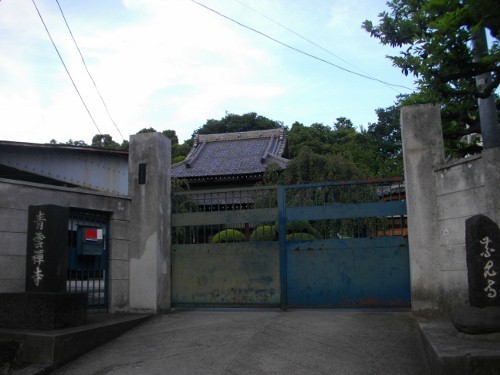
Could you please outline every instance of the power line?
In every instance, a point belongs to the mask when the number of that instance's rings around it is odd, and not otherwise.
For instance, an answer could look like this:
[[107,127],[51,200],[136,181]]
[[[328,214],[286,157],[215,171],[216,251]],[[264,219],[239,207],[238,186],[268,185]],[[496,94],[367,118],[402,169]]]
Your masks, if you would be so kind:
[[[234,1],[256,13],[272,22],[290,32],[302,39],[315,46],[327,53],[333,56],[351,66],[366,74],[369,74],[350,62],[335,54],[329,50],[318,44],[306,37],[298,33],[292,29],[273,19],[265,14],[261,12],[238,0],[234,0]],[[401,94],[401,92],[390,85],[384,84],[389,88]]]
[[302,35],[298,33],[286,26],[264,14],[261,12],[238,0],[233,0],[236,2],[258,14],[263,17],[269,20],[279,26],[290,32],[304,40],[333,56],[344,62],[357,69],[359,69],[359,68],[355,66],[348,61],[328,50],[313,41]]
[[75,46],[79,53],[83,64],[94,86],[97,93],[100,98],[109,118],[122,138],[122,140],[125,140],[122,134],[117,125],[111,116],[107,106],[94,80],[88,68],[82,53],[75,39],[62,9],[60,5],[58,0],[55,0],[58,6],[65,23],[73,41]]
[[35,2],[35,0],[31,0],[42,22],[51,42],[55,49],[71,81],[87,112],[95,126],[98,131],[98,133],[102,135],[102,134],[93,117],[88,108],[75,83],[57,47],[53,39],[37,6]]
[[410,88],[402,85],[392,84],[382,80],[372,77],[347,69],[322,58],[316,56],[311,54],[289,45],[274,38],[264,33],[246,25],[211,8],[194,0],[190,0],[200,6],[205,8],[210,11],[239,25],[240,26],[252,31],[277,43],[292,50],[309,57],[327,64],[337,68],[351,74],[359,76],[370,80],[379,82],[386,85],[403,88],[409,90],[413,90]]

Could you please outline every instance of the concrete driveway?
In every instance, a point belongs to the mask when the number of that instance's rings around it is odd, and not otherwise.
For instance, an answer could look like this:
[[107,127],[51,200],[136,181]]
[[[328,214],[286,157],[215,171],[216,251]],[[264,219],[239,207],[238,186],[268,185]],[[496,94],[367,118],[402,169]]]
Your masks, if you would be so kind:
[[195,310],[178,310],[168,314],[156,316],[141,325],[59,369],[52,373],[77,375],[136,374],[373,374],[408,374],[422,375],[429,373],[416,323],[409,312],[364,311],[356,310],[292,310],[285,312],[276,310],[217,309],[199,309]]

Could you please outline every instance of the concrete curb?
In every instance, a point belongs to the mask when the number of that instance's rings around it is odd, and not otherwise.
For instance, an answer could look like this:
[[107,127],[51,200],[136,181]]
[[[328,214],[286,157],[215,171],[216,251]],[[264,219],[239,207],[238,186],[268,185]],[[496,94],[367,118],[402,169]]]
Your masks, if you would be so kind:
[[23,342],[23,362],[32,364],[12,373],[16,375],[34,375],[45,374],[58,367],[118,336],[148,319],[151,315],[139,314],[89,314],[87,324],[75,327],[50,331],[16,330],[0,329],[0,338],[17,340]]
[[444,317],[426,318],[418,318],[418,324],[428,363],[432,375],[468,375],[472,374],[491,375],[497,375],[500,370],[500,337],[498,334],[480,335],[469,335],[460,333],[453,325],[450,320]]

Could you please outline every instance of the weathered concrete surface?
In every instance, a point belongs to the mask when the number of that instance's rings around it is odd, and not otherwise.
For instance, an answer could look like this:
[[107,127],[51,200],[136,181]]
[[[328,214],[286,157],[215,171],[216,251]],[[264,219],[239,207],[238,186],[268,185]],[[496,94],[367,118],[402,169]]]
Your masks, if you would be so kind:
[[[109,312],[128,312],[129,298],[129,278],[128,274],[130,198],[106,193],[87,190],[0,179],[0,244],[0,292],[25,292],[25,286],[27,237],[28,209],[30,205],[52,204],[68,207],[108,212],[111,216],[110,223],[110,239],[111,244],[109,264],[110,269],[109,278]],[[121,265],[127,272],[116,272]]]
[[15,340],[22,343],[21,348],[22,361],[30,366],[15,370],[12,375],[39,375],[46,374],[50,369],[55,368],[93,349],[141,323],[151,316],[141,314],[88,314],[87,323],[79,326],[52,330],[12,329],[0,328],[0,342],[8,340]]
[[444,162],[444,150],[439,107],[430,105],[415,105],[401,108],[401,119],[402,141],[404,157],[404,169],[407,204],[412,298],[412,308],[414,313],[422,314],[430,310],[439,310],[440,304],[442,284],[440,266],[438,215],[438,208],[434,175],[434,168]]
[[449,319],[443,316],[433,316],[426,318],[420,318],[418,322],[423,342],[424,348],[432,375],[495,375],[499,374],[500,364],[500,333],[480,334],[472,335],[459,332],[453,325]]
[[416,323],[409,312],[373,312],[345,310],[295,310],[284,312],[277,310],[229,310],[187,310],[154,317],[142,325],[55,371],[54,374],[90,375],[121,374],[346,374],[398,374],[409,374],[422,375],[429,374]]
[[170,218],[170,171],[171,141],[160,133],[146,133],[131,136],[129,151],[129,186],[128,191],[132,198],[130,221],[130,312],[137,312],[156,313],[169,310],[171,297],[170,276],[171,227]]

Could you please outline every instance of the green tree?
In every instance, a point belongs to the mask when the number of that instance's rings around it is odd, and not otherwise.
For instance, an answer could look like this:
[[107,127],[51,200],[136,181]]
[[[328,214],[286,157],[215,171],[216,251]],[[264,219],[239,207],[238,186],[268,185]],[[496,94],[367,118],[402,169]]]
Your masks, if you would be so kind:
[[[331,127],[316,123],[306,127],[302,124],[296,122],[292,126],[288,134],[289,140],[289,155],[293,159],[306,147],[312,152],[318,155],[329,156],[335,155],[355,163],[357,167],[370,173],[365,173],[366,177],[385,177],[389,174],[392,176],[400,176],[403,172],[391,171],[387,171],[380,166],[384,161],[378,153],[379,141],[375,142],[374,134],[362,128],[358,131],[351,121],[344,117],[338,117]],[[401,147],[401,143],[393,147]]]
[[228,113],[222,119],[218,120],[211,119],[207,120],[205,124],[199,128],[193,133],[193,137],[199,134],[210,134],[225,133],[240,132],[258,130],[264,130],[278,128],[283,126],[282,122],[269,119],[263,116],[257,115],[254,111],[246,114],[240,115]]
[[[73,146],[80,147],[88,146],[85,141],[81,140],[74,140],[70,139],[66,142],[64,144]],[[59,142],[56,141],[58,140],[52,139],[51,138],[50,144],[62,144],[64,143]]]
[[157,132],[157,130],[151,127],[147,128],[144,128],[138,131],[136,134],[144,134],[146,133]]
[[97,134],[92,138],[92,142],[90,146],[99,148],[116,149],[116,150],[121,149],[121,145],[114,141],[113,142],[112,136],[108,134]]
[[160,133],[162,134],[166,137],[170,139],[173,146],[174,145],[179,144],[179,140],[175,130],[165,130]]
[[319,182],[364,179],[370,175],[370,172],[366,166],[356,164],[353,160],[342,155],[320,155],[313,152],[308,148],[304,147],[295,158],[290,161],[286,169],[282,174],[279,182],[285,184],[298,184]]
[[[499,44],[500,30],[500,2],[493,0],[394,0],[387,3],[392,13],[385,12],[379,13],[380,24],[375,27],[369,19],[363,23],[363,28],[386,45],[394,47],[408,47],[397,56],[389,56],[395,66],[400,67],[405,75],[411,73],[420,78],[417,82],[422,90],[437,94],[441,98],[446,98],[473,95],[477,98],[488,98],[500,84],[500,48]],[[488,28],[493,41],[488,55],[477,59],[470,43],[476,32],[483,28]],[[493,72],[493,79],[490,84],[479,87],[475,85],[475,77],[486,72]]]
[[[161,134],[170,139],[172,145],[178,144],[179,140],[175,130],[165,130],[161,132]],[[136,134],[142,134],[147,133],[158,132],[157,130],[151,127],[147,128],[144,128],[138,131]]]
[[[383,44],[402,49],[399,55],[389,57],[395,66],[400,68],[405,75],[411,74],[415,75],[419,91],[405,98],[403,104],[433,103],[442,105],[443,129],[448,155],[459,156],[479,150],[477,144],[468,145],[460,141],[461,137],[474,133],[481,133],[478,119],[477,98],[486,98],[494,93],[500,82],[500,48],[499,44],[500,22],[500,2],[496,0],[394,0],[387,3],[390,9],[379,14],[379,24],[375,26],[372,21],[366,20],[361,26]],[[474,53],[471,42],[483,28],[489,29],[492,42],[487,55],[479,56]],[[491,82],[481,86],[476,85],[475,77],[484,73],[492,73]]]
[[[185,158],[189,152],[192,143],[190,144],[185,142],[184,144],[179,144],[179,140],[175,130],[168,129],[161,132],[161,134],[170,139],[172,151],[171,162],[173,164],[177,163],[185,159]],[[157,132],[157,130],[151,127],[147,128],[144,128],[137,132],[137,134],[140,134],[153,132]]]
[[82,140],[74,140],[69,139],[66,143],[66,144],[75,146],[80,147],[88,146],[86,142]]
[[354,130],[355,128],[351,120],[347,118],[343,117],[340,117],[336,119],[336,121],[333,126],[333,129],[337,131],[343,129],[347,129]]
[[400,121],[400,110],[401,106],[399,102],[394,105],[384,109],[380,108],[375,111],[379,120],[375,123],[369,124],[367,132],[367,136],[372,149],[375,155],[374,164],[374,171],[377,177],[396,177],[403,176],[403,162],[402,145]]
[[301,123],[295,122],[288,133],[289,147],[289,155],[291,159],[297,156],[302,148],[307,147],[313,152],[322,155],[330,154],[332,152],[331,148],[333,141],[332,132],[331,128],[320,123],[315,123],[309,126],[305,126]]

